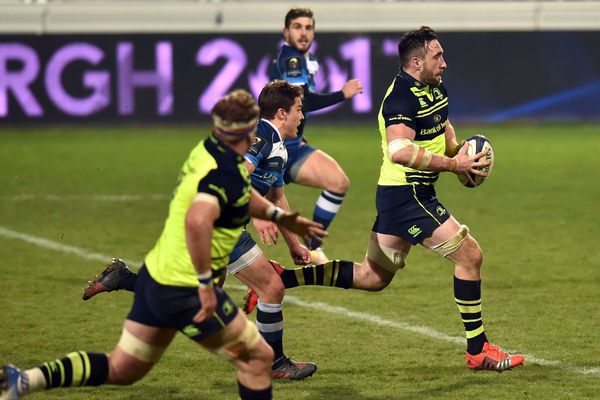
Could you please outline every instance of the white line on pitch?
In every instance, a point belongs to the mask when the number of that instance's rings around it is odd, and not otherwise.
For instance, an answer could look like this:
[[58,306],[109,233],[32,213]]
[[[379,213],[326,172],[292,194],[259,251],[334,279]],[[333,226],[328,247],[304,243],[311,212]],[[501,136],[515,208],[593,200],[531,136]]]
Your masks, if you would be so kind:
[[[447,342],[464,345],[466,340],[462,337],[450,336],[425,326],[412,325],[404,322],[388,320],[375,315],[350,310],[346,308],[319,302],[309,302],[295,296],[286,295],[285,301],[292,304],[299,306],[363,321],[377,325],[418,334]],[[16,231],[0,226],[0,236],[12,239],[16,239],[33,244],[39,247],[76,255],[83,258],[102,262],[106,262],[111,259],[111,256],[98,253],[82,248],[63,244],[39,237]],[[583,367],[567,364],[560,361],[543,359],[530,355],[524,355],[527,362],[533,363],[544,366],[551,366],[579,374],[591,376],[600,376],[600,367]],[[228,285],[227,289],[245,290],[245,286],[235,285]],[[140,261],[126,260],[129,265],[141,265]]]

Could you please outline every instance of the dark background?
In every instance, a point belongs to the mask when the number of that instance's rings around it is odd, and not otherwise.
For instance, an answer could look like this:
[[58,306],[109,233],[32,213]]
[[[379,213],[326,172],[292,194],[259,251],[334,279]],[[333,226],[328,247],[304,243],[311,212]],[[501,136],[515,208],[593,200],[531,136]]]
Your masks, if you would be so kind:
[[[40,62],[40,71],[30,88],[45,114],[39,117],[28,116],[9,89],[7,96],[8,115],[0,116],[0,125],[22,125],[42,123],[192,123],[209,121],[208,113],[199,108],[199,99],[217,79],[227,91],[239,87],[249,89],[252,76],[264,75],[267,62],[275,55],[281,39],[278,34],[234,34],[218,35],[196,34],[117,34],[92,35],[0,35],[0,46],[9,43],[19,43],[29,46],[36,52]],[[448,67],[443,79],[450,93],[450,114],[452,119],[487,123],[520,120],[553,121],[600,121],[600,106],[597,99],[600,88],[600,31],[546,32],[439,32]],[[332,71],[338,68],[352,78],[354,63],[344,57],[339,49],[356,39],[368,39],[370,54],[352,54],[354,58],[370,66],[370,84],[363,96],[370,96],[371,110],[357,110],[349,100],[331,111],[310,117],[324,122],[368,121],[375,117],[384,93],[397,72],[398,64],[395,47],[400,34],[395,32],[354,34],[334,33],[319,33],[315,53],[320,59],[321,68],[318,80],[322,91],[340,90],[342,83],[334,81]],[[91,90],[83,87],[83,74],[87,71],[107,71],[110,75],[110,100],[107,106],[88,116],[71,116],[58,109],[47,95],[44,77],[48,61],[57,50],[70,43],[87,43],[103,50],[104,58],[97,66],[81,61],[73,62],[62,73],[62,85],[71,96],[82,98],[91,95]],[[155,70],[155,45],[159,42],[171,42],[173,51],[173,106],[170,114],[158,115],[156,88],[136,88],[135,93],[135,114],[121,116],[118,111],[117,80],[117,45],[124,42],[134,43],[134,70]],[[238,45],[247,60],[238,76],[216,77],[230,59],[221,56],[211,65],[198,65],[196,59],[198,52],[218,39],[226,39]],[[4,68],[10,71],[20,71],[21,63],[10,59]],[[6,91],[5,80],[0,67],[0,91]]]

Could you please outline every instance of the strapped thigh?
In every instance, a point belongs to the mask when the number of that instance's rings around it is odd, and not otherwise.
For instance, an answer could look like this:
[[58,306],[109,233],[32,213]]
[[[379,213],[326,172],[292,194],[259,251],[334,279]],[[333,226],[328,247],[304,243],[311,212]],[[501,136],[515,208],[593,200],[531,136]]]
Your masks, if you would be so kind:
[[446,257],[460,248],[460,247],[464,241],[469,235],[469,228],[465,225],[461,225],[459,229],[456,234],[447,240],[435,246],[429,247],[429,249],[444,257]]
[[137,359],[152,364],[158,362],[165,350],[165,348],[148,344],[136,337],[125,328],[122,330],[122,335],[117,346],[123,351]]
[[386,270],[392,273],[396,273],[397,271],[405,266],[405,260],[408,254],[399,250],[389,247],[381,245],[377,240],[375,235],[371,235],[369,241],[367,253],[367,258],[368,258]]
[[260,334],[256,326],[253,322],[246,320],[246,325],[238,337],[231,340],[219,348],[215,350],[216,354],[228,359],[236,358],[240,353],[254,349],[261,338]]

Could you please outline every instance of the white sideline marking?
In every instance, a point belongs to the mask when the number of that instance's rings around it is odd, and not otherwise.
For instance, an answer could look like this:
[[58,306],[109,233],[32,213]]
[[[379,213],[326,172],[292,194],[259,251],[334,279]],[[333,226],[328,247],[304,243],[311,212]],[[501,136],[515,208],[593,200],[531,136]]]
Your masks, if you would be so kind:
[[135,194],[111,195],[45,195],[23,194],[22,195],[4,196],[0,197],[0,199],[17,202],[24,201],[40,200],[49,201],[77,201],[82,200],[89,201],[112,202],[144,201],[147,200],[164,200],[169,198],[169,196],[158,194],[139,195]]
[[[367,322],[377,325],[419,334],[435,339],[465,346],[465,341],[464,337],[450,336],[425,326],[418,326],[399,321],[388,320],[372,314],[353,311],[346,308],[319,302],[309,302],[295,296],[285,295],[285,301],[295,305],[316,310]],[[19,232],[0,226],[0,236],[12,239],[17,239],[44,248],[76,255],[83,258],[107,263],[111,256],[98,253],[82,248],[66,245],[39,237]],[[543,359],[525,353],[526,362],[537,364],[543,366],[550,366],[571,372],[589,376],[600,376],[600,367],[583,367],[567,364],[560,361]],[[227,288],[244,291],[247,287],[238,285],[228,285]],[[142,261],[126,260],[129,265],[141,265]],[[514,351],[508,350],[512,354]]]

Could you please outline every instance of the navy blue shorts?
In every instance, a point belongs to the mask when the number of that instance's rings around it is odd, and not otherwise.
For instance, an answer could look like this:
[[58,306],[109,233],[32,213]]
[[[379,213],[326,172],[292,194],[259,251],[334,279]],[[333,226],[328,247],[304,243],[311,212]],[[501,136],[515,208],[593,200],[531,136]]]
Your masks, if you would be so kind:
[[245,229],[241,234],[230,256],[229,260],[229,264],[233,263],[253,248],[256,244],[256,243],[249,233]]
[[299,145],[296,145],[287,147],[288,155],[288,159],[285,170],[284,175],[284,179],[285,183],[295,182],[300,168],[304,162],[313,152],[317,150],[316,148],[302,141]]
[[198,289],[193,287],[183,287],[163,285],[155,281],[150,275],[144,265],[139,271],[135,289],[134,301],[127,319],[146,325],[161,328],[173,328],[179,330],[187,336],[197,341],[208,337],[220,331],[234,319],[238,312],[238,307],[220,287],[214,287],[217,298],[216,316],[211,317],[198,324],[194,323],[192,319],[200,308],[200,302],[198,296]]
[[377,217],[371,231],[398,236],[415,245],[430,237],[437,228],[450,217],[450,213],[437,199],[434,187],[429,185],[405,185],[401,186],[377,186],[376,198]]

